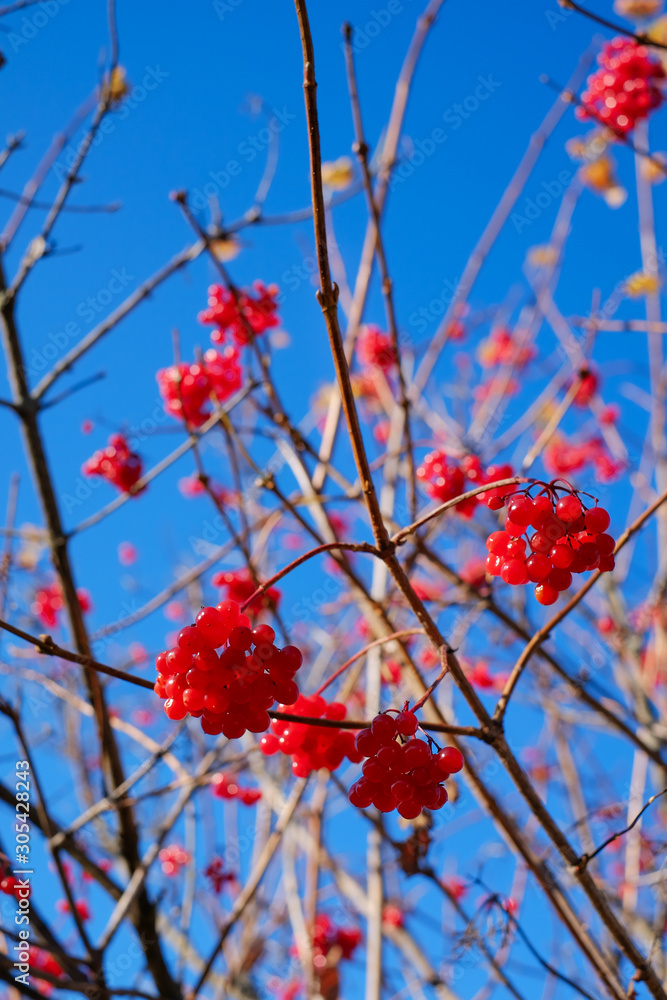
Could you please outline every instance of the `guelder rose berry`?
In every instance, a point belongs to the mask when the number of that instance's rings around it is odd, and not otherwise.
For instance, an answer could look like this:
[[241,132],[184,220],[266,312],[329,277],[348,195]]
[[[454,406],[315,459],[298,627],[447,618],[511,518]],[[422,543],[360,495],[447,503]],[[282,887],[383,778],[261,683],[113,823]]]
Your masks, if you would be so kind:
[[360,730],[354,741],[357,753],[367,758],[362,767],[362,776],[349,789],[349,801],[360,808],[374,807],[383,812],[395,810],[406,819],[415,819],[423,809],[438,810],[447,802],[447,792],[443,784],[450,774],[461,770],[464,761],[461,753],[454,747],[432,749],[433,741],[426,742],[415,735],[418,727],[416,716],[406,708],[395,716],[382,712],[374,718],[369,729]]
[[[355,763],[360,763],[364,756],[355,748],[355,732],[331,726],[322,726],[274,720],[271,725],[271,732],[261,738],[259,746],[262,753],[268,756],[281,752],[292,757],[292,772],[298,777],[306,777],[313,771],[323,768],[331,772],[338,768],[346,758]],[[289,709],[290,713],[311,718],[323,718],[336,722],[343,721],[348,713],[344,704],[336,702],[328,704],[319,696],[305,697],[301,695]]]
[[274,285],[265,286],[261,281],[255,281],[252,292],[242,289],[236,295],[223,286],[213,285],[208,288],[208,308],[198,314],[199,323],[216,326],[210,338],[215,343],[223,343],[228,333],[238,345],[246,345],[253,335],[259,335],[267,329],[278,326],[280,321],[277,312],[278,305],[277,298],[279,291],[278,286]]
[[[466,456],[459,462],[440,449],[427,454],[415,475],[424,485],[426,493],[433,499],[441,503],[451,500],[477,486],[512,477],[514,473],[512,467],[508,465],[483,467],[478,457],[473,455]],[[461,517],[471,518],[479,504],[487,503],[491,507],[497,498],[499,490],[490,490],[459,502],[452,510]],[[502,500],[498,500],[498,508],[503,506]]]
[[575,110],[580,119],[591,118],[622,135],[629,133],[640,119],[646,118],[649,112],[660,106],[664,96],[659,88],[666,75],[660,61],[651,54],[649,49],[632,39],[617,37],[605,46],[598,58],[601,68],[587,79],[587,89],[581,94],[581,106]]
[[202,731],[210,735],[224,734],[228,739],[240,738],[246,731],[265,733],[270,724],[269,710],[276,701],[286,706],[294,705],[299,696],[299,689],[293,678],[301,665],[302,655],[298,648],[288,645],[281,650],[274,645],[275,633],[269,625],[252,626],[235,601],[223,601],[215,607],[202,608],[194,625],[185,626],[178,634],[176,646],[159,654],[156,659],[157,679],[154,688],[157,695],[165,701],[165,712],[171,720],[180,720],[188,715],[201,720]]
[[99,476],[114,486],[122,492],[129,492],[141,477],[142,473],[142,461],[139,455],[131,451],[124,435],[120,434],[114,434],[110,436],[108,446],[104,449],[96,451],[82,466],[82,472],[87,476]]
[[208,349],[201,360],[191,364],[181,363],[158,371],[156,377],[166,413],[194,427],[199,427],[210,416],[212,409],[211,397],[222,403],[241,388],[243,379],[238,352],[233,346],[227,346],[221,351]]
[[[586,509],[578,495],[565,481],[558,479],[558,486],[542,484],[543,492],[531,499],[529,492],[514,494],[507,503],[507,515],[503,530],[492,532],[485,541],[488,552],[486,567],[488,573],[511,585],[535,583],[535,595],[539,603],[549,606],[557,600],[558,594],[571,586],[573,573],[579,573],[598,568],[602,571],[611,571],[614,567],[614,538],[605,532],[611,522],[608,511],[598,506]],[[536,529],[528,536],[528,527]]]

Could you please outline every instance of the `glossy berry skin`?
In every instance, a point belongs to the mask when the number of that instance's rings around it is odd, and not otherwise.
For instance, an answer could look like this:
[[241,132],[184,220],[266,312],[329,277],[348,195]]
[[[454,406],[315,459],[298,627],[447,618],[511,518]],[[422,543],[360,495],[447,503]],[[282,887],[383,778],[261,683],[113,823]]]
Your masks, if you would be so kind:
[[550,552],[550,558],[554,567],[560,569],[568,569],[572,564],[575,554],[574,550],[568,545],[564,544],[554,545]]
[[526,569],[529,580],[536,583],[545,581],[552,570],[552,562],[548,556],[539,553],[535,553],[526,560]]
[[418,721],[413,712],[408,711],[404,711],[397,714],[395,718],[397,732],[403,735],[410,736],[414,735],[418,727]]
[[572,583],[572,575],[570,570],[554,568],[548,578],[548,584],[556,590],[560,592],[568,589]]
[[[561,478],[556,489],[545,484],[544,491],[531,500],[527,493],[515,494],[510,500],[504,530],[492,532],[486,540],[488,555],[483,566],[487,574],[515,587],[530,582],[537,584],[535,594],[539,603],[551,605],[557,598],[557,594],[571,585],[572,575],[599,568],[602,572],[613,569],[614,538],[606,533],[609,523],[608,512],[597,505],[586,512],[574,490]],[[535,530],[528,536],[528,526]],[[531,548],[526,553],[526,540]]]
[[558,599],[558,591],[548,583],[537,584],[535,591],[535,595],[538,602],[543,605],[551,605]]
[[498,555],[504,554],[510,541],[510,536],[504,531],[496,531],[489,535],[486,541],[486,547],[489,552]]
[[587,511],[584,516],[585,526],[588,531],[595,533],[602,533],[606,531],[610,524],[610,517],[608,513],[604,508],[598,507],[594,507]]
[[530,524],[533,516],[533,510],[532,501],[527,497],[520,495],[510,499],[508,506],[508,517],[513,523],[525,527]]
[[581,516],[582,510],[581,505],[575,496],[569,494],[559,499],[556,504],[555,511],[557,517],[565,523],[576,521],[577,518]]
[[504,582],[513,585],[520,585],[528,581],[528,575],[525,562],[516,558],[511,558],[504,562],[501,572],[501,575]]
[[446,747],[438,753],[438,764],[443,771],[450,773],[457,773],[461,771],[464,763],[463,757],[459,750],[453,747]]
[[[300,699],[299,688],[293,678],[302,662],[301,652],[294,645],[281,650],[272,644],[276,634],[269,625],[256,625],[252,631],[247,618],[235,603],[226,600],[216,607],[201,608],[196,625],[188,625],[179,632],[176,647],[159,654],[156,659],[157,675],[154,690],[164,702],[165,714],[173,721],[183,720],[187,715],[200,719],[203,732],[209,735],[223,735],[230,739],[241,738],[246,732],[265,733],[272,723],[268,711],[277,702],[289,707]],[[326,706],[322,699],[313,699],[312,712],[323,711]],[[344,706],[335,705],[333,715],[339,719]],[[354,753],[352,733],[344,737]],[[215,647],[224,645],[219,654]]]
[[[372,720],[371,728],[358,733],[354,741],[356,750],[366,757],[362,770],[362,776],[349,790],[350,803],[362,809],[372,805],[383,813],[396,810],[404,819],[415,819],[423,808],[438,809],[447,801],[447,795],[442,783],[453,770],[462,767],[462,757],[454,747],[432,753],[430,744],[413,735],[418,729],[416,716],[406,708],[395,717],[388,713],[381,713]],[[452,765],[451,771],[445,772],[439,758],[443,752]]]
[[371,733],[380,743],[387,743],[394,739],[397,732],[396,722],[392,716],[382,714],[375,717],[371,725]]
[[538,530],[543,523],[552,513],[552,505],[550,500],[547,496],[541,495],[534,498],[531,503],[531,516],[530,525]]
[[215,649],[222,645],[228,638],[230,630],[223,621],[217,608],[211,607],[206,607],[201,609],[196,619],[196,626],[203,640],[208,647]]
[[615,546],[615,541],[611,536],[605,533],[597,535],[596,541],[596,545],[601,556],[608,556],[613,553]]

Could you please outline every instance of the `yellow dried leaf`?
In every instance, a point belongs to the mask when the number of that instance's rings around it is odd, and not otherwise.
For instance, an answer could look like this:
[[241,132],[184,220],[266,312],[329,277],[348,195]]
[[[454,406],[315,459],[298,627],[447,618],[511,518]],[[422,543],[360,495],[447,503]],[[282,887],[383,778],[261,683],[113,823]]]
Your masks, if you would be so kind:
[[353,163],[350,157],[344,156],[332,162],[326,162],[322,164],[322,178],[323,184],[333,190],[343,190],[351,184],[354,176]]

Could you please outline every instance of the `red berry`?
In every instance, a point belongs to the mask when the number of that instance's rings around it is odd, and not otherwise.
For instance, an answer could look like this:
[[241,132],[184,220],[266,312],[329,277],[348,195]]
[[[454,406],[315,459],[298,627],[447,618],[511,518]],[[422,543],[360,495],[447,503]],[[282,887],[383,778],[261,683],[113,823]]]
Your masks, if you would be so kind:
[[506,552],[507,546],[510,541],[510,537],[505,530],[490,533],[486,541],[486,547],[489,552],[498,555],[502,555]]
[[464,763],[464,758],[460,751],[454,747],[446,747],[437,754],[439,766],[442,770],[451,774],[461,771]]
[[486,572],[493,576],[500,576],[504,560],[503,556],[497,555],[490,552],[485,561],[485,566]]
[[347,712],[344,704],[337,702],[331,702],[326,708],[325,713],[325,717],[333,721],[341,721],[345,719]]
[[569,494],[559,499],[556,505],[555,511],[558,518],[562,521],[566,523],[572,522],[581,516],[582,512],[581,502],[573,495]]
[[393,740],[397,733],[396,722],[392,716],[384,714],[379,714],[373,720],[371,726],[372,735],[381,743],[388,743]]
[[430,760],[431,752],[428,744],[420,740],[413,738],[403,746],[400,765],[400,770],[404,773],[425,764]]
[[274,630],[267,624],[261,624],[252,629],[252,634],[253,644],[257,646],[265,644],[270,646],[274,642],[276,634]]
[[526,564],[526,568],[528,579],[533,582],[542,582],[547,579],[552,570],[552,563],[549,557],[543,554],[536,553],[527,559]]
[[422,812],[422,805],[415,799],[406,799],[408,800],[399,801],[397,807],[398,813],[404,818],[409,820],[414,819]]
[[524,495],[519,495],[514,497],[509,501],[508,508],[508,517],[513,523],[525,527],[530,524],[533,514],[532,500]]
[[515,558],[511,558],[502,565],[501,576],[505,583],[513,585],[519,585],[527,582],[528,576],[525,562]]
[[405,778],[399,778],[392,783],[391,787],[391,791],[399,803],[412,798],[413,796],[413,786],[411,782]]
[[530,523],[534,528],[539,529],[546,519],[552,515],[552,504],[550,498],[544,495],[540,495],[533,499],[531,504],[532,510]]
[[548,584],[556,590],[560,592],[566,590],[571,586],[572,580],[572,576],[571,572],[565,569],[554,568],[548,578]]
[[193,655],[207,646],[201,631],[197,629],[194,625],[189,625],[180,630],[177,639],[179,648]]
[[608,556],[613,553],[615,546],[615,542],[613,537],[605,533],[602,533],[597,536],[595,543],[601,556]]
[[502,509],[504,506],[504,502],[501,497],[494,495],[490,495],[486,501],[488,509],[495,511]]
[[518,525],[514,523],[508,518],[507,518],[504,525],[504,530],[510,535],[516,537],[521,536],[525,531],[525,525]]
[[557,544],[551,549],[550,554],[551,561],[554,567],[558,569],[568,569],[571,565],[575,556],[574,550],[568,544]]
[[282,648],[280,659],[282,664],[292,671],[296,671],[301,665],[303,661],[303,657],[301,651],[295,646],[289,645]]
[[523,539],[514,537],[508,542],[505,554],[505,559],[517,558],[523,561],[525,559],[526,543]]
[[252,633],[249,628],[241,626],[237,626],[231,630],[229,637],[229,645],[232,649],[245,652],[250,649],[252,642]]
[[353,805],[359,808],[367,808],[373,803],[373,787],[370,782],[362,778],[353,784],[348,794],[349,800]]
[[546,535],[541,532],[536,531],[529,540],[530,547],[533,551],[541,554],[545,554],[549,552],[552,546],[552,543]]
[[397,714],[395,718],[397,732],[403,735],[412,736],[417,730],[419,724],[417,718],[413,712],[409,711],[404,711]]
[[366,757],[374,756],[380,748],[381,745],[369,728],[361,730],[357,735],[355,739],[355,748]]
[[206,645],[214,649],[222,645],[226,640],[229,634],[229,630],[223,622],[217,608],[213,607],[205,607],[198,613],[196,621],[196,626]]
[[535,588],[535,595],[538,602],[543,605],[551,605],[558,599],[558,591],[548,583],[540,583]]

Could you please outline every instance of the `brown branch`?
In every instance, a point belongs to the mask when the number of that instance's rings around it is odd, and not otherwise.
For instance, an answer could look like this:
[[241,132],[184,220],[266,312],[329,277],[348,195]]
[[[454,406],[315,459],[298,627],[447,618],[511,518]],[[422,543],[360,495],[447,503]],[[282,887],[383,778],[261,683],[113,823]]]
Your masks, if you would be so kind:
[[369,150],[364,133],[352,44],[352,26],[347,24],[343,26],[345,59],[355,136],[354,148],[360,164],[369,213],[374,227],[373,239],[379,272],[387,322],[392,341],[399,384],[400,404],[403,410],[403,426],[408,465],[407,487],[408,505],[412,518],[416,518],[416,495],[415,468],[410,420],[410,404],[402,364],[392,280],[390,276],[381,229],[381,214],[375,199],[368,159]]
[[[534,634],[517,661],[504,688],[495,710],[493,718],[497,722],[502,722],[511,696],[531,656],[549,636],[552,631],[580,602],[602,575],[600,570],[595,570],[584,584],[556,614],[540,629]],[[618,553],[629,540],[642,528],[645,523],[667,499],[667,490],[637,518],[618,539],[613,554]]]
[[425,524],[449,509],[456,506],[463,501],[490,490],[502,487],[535,481],[522,477],[512,477],[477,487],[441,504],[413,523],[401,529],[391,537],[391,541],[397,545],[402,545],[409,536]]
[[640,45],[650,46],[658,49],[667,50],[667,45],[656,40],[652,40],[650,33],[640,32],[634,32],[623,25],[609,20],[588,10],[573,0],[563,0],[562,6],[566,9],[571,9],[583,15],[596,23],[613,31],[633,39]]
[[176,255],[162,268],[144,282],[104,320],[95,327],[56,364],[40,381],[33,391],[31,396],[35,400],[40,400],[45,393],[61,374],[69,370],[76,361],[102,338],[105,334],[109,332],[139,304],[150,296],[153,291],[170,276],[198,257],[204,249],[203,242],[197,242]]
[[622,829],[614,833],[609,837],[592,852],[583,854],[574,867],[575,872],[583,870],[589,863],[594,858],[613,842],[633,829],[645,811],[659,798],[667,793],[667,788],[665,788],[650,797],[643,806],[629,825]]

